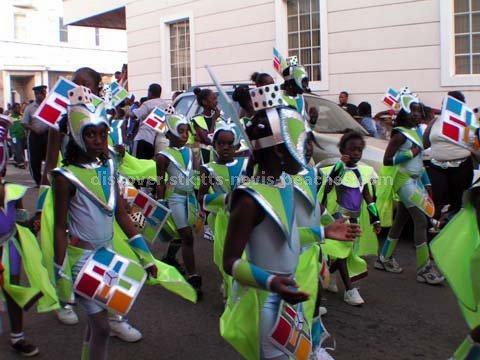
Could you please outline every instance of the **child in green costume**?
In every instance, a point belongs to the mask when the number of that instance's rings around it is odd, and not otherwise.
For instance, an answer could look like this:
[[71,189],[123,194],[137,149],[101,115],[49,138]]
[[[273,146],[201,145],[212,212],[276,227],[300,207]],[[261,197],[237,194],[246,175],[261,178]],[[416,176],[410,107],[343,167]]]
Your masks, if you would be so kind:
[[[289,108],[281,107],[262,110],[251,120],[251,126],[247,127],[247,133],[253,146],[255,158],[258,168],[253,180],[239,186],[232,192],[230,200],[230,216],[224,249],[223,266],[226,273],[232,275],[235,280],[233,295],[234,299],[232,307],[227,306],[222,318],[220,330],[223,336],[247,359],[287,359],[290,355],[304,360],[311,354],[311,347],[304,348],[303,344],[306,338],[310,339],[309,322],[305,316],[302,305],[295,305],[297,320],[303,324],[302,335],[297,338],[293,347],[288,349],[280,345],[271,334],[275,327],[275,321],[286,307],[285,303],[296,304],[304,302],[311,295],[296,289],[297,285],[294,276],[300,254],[301,245],[295,218],[295,208],[293,182],[289,174],[296,174],[306,163],[304,149],[306,138],[305,123],[303,117],[297,112]],[[323,238],[324,230],[326,236],[342,240],[350,240],[358,235],[358,227],[354,225],[347,225],[339,221],[324,229],[317,225],[319,238]]]
[[[246,172],[247,158],[241,157],[235,157],[235,152],[240,146],[239,139],[234,124],[219,121],[213,136],[213,144],[218,160],[202,165],[200,172],[201,183],[198,195],[199,203],[202,204],[203,211],[209,211],[208,221],[209,225],[214,231],[214,262],[218,267],[224,278],[223,288],[225,295],[229,293],[231,289],[231,277],[226,275],[223,270],[223,252],[226,230],[228,222],[228,216],[225,208],[230,193],[245,180],[244,177]],[[209,193],[209,189],[213,189],[213,193]]]
[[[7,307],[11,332],[10,346],[14,351],[23,356],[29,357],[37,355],[40,351],[37,347],[26,340],[23,331],[23,311],[27,310],[39,300],[38,311],[42,312],[51,311],[59,307],[58,300],[54,288],[49,280],[47,272],[42,263],[42,255],[36,238],[28,228],[35,228],[38,232],[38,225],[33,223],[33,218],[29,220],[27,212],[22,205],[22,199],[28,189],[24,186],[3,182],[6,171],[5,162],[0,165],[0,204],[5,204],[0,209],[0,285]],[[28,279],[29,286],[20,285],[20,279],[22,268]],[[0,153],[6,150],[6,146],[0,145]]]
[[[374,171],[370,166],[358,164],[361,159],[365,144],[363,137],[360,133],[352,131],[343,135],[339,143],[341,158],[330,171],[323,195],[322,204],[332,211],[328,211],[338,217],[348,218],[351,223],[362,223],[362,232],[367,232],[371,224],[378,235],[381,229],[379,218],[373,195],[371,191],[376,175]],[[328,241],[324,248],[325,252],[335,259],[330,267],[330,272],[339,271],[345,286],[344,301],[351,305],[360,305],[364,302],[357,289],[352,287],[352,281],[357,280],[367,275],[367,269],[366,262],[358,256],[361,239],[357,239],[348,250],[344,244]],[[363,224],[360,216],[367,211],[370,218],[367,224]],[[328,202],[328,196],[335,187],[336,202],[333,198]],[[335,291],[335,284],[332,280],[331,290]],[[338,248],[345,248],[345,253]]]
[[467,360],[480,359],[480,230],[480,188],[478,183],[464,193],[463,207],[457,214],[433,240],[430,246],[436,263],[447,279],[457,299],[471,332],[450,359],[455,360]]
[[416,248],[417,276],[418,282],[434,285],[441,283],[444,279],[442,275],[437,272],[429,258],[429,251],[427,243],[427,216],[433,217],[435,211],[431,197],[431,187],[429,178],[423,164],[422,154],[423,150],[423,142],[416,130],[417,125],[422,117],[421,108],[416,98],[412,98],[407,101],[401,101],[405,104],[398,114],[396,120],[396,126],[392,131],[392,136],[385,152],[381,174],[381,181],[378,185],[378,206],[382,221],[389,222],[387,218],[391,216],[391,208],[393,201],[393,193],[397,193],[399,200],[394,221],[378,258],[375,262],[375,268],[381,270],[393,273],[399,273],[403,271],[394,258],[393,254],[403,228],[411,217],[414,225],[414,239]]

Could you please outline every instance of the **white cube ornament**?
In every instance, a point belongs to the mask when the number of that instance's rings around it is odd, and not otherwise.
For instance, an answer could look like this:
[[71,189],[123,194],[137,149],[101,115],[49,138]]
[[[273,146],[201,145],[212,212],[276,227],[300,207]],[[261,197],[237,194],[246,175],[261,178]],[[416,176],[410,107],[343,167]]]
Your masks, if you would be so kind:
[[256,111],[286,105],[282,97],[282,92],[281,88],[279,84],[270,84],[261,87],[255,88],[250,90],[250,95],[255,112]]
[[78,86],[78,87],[72,89],[68,92],[69,100],[71,105],[82,104],[91,104],[93,100],[93,95],[90,89],[86,87],[82,86]]

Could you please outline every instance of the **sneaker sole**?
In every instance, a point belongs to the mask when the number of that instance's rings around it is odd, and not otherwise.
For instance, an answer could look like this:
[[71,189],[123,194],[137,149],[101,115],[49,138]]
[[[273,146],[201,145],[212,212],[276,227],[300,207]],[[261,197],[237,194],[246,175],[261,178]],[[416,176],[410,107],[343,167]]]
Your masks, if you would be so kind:
[[375,261],[374,266],[375,269],[387,272],[397,274],[399,274],[403,272],[403,269],[401,269],[397,271],[393,271],[386,268],[383,264],[376,262]]
[[11,346],[11,350],[20,355],[24,357],[33,357],[39,354],[40,353],[38,348],[35,350],[29,353],[22,353],[12,347]]
[[365,302],[357,303],[353,303],[345,300],[343,301],[349,305],[354,306],[361,306],[365,304]]
[[139,338],[135,340],[129,340],[121,336],[120,333],[115,332],[111,330],[110,332],[110,336],[112,337],[116,337],[125,342],[130,343],[135,343],[141,340],[142,340],[142,336]]
[[445,279],[440,279],[437,281],[429,281],[422,276],[417,275],[417,282],[421,283],[425,283],[429,285],[440,285],[444,280]]

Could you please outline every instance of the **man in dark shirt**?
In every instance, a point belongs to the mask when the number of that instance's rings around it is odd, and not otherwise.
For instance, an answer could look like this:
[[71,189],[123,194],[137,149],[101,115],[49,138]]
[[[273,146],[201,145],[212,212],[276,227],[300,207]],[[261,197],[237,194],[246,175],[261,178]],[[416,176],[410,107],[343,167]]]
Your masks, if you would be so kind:
[[347,91],[342,91],[339,96],[339,106],[347,112],[353,117],[358,116],[358,111],[357,106],[356,106],[352,104],[348,103],[348,99],[349,95]]
[[42,162],[45,161],[48,138],[48,125],[37,119],[33,116],[38,107],[46,97],[46,90],[47,88],[44,84],[39,86],[33,87],[35,97],[35,101],[29,104],[25,110],[24,116],[22,122],[23,125],[28,132],[28,148],[30,169],[33,178],[37,185],[40,185],[41,175],[41,170]]

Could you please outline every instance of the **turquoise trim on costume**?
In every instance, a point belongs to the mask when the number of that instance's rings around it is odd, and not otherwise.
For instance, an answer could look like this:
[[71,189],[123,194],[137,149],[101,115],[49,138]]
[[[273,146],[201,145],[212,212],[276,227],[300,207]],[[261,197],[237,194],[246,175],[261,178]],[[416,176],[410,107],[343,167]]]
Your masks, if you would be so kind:
[[396,165],[403,163],[410,160],[414,158],[413,152],[410,150],[405,150],[407,151],[403,151],[397,152],[393,159],[393,164]]
[[421,181],[423,184],[424,185],[429,186],[427,185],[431,185],[431,181],[430,180],[427,172],[425,168],[422,174]]
[[246,159],[248,158],[237,158],[237,159],[232,162],[234,163],[230,163],[226,164],[228,170],[230,181],[230,191],[231,191],[236,188],[243,173],[246,167],[247,162]]
[[50,187],[50,186],[45,185],[41,185],[39,189],[39,193],[38,194],[36,211],[39,212],[41,212],[43,208],[48,191]]
[[185,165],[190,163],[190,148],[186,147],[184,147],[179,150],[182,156]]
[[95,171],[100,182],[105,195],[105,198],[109,200],[111,193],[110,181],[112,181],[112,179],[110,179],[111,174],[109,170],[110,170],[110,167],[102,166],[97,168],[96,167]]
[[396,246],[398,239],[392,239],[388,237],[387,237],[381,251],[382,256],[385,258],[389,258],[392,256]]
[[224,208],[225,204],[225,200],[226,194],[222,193],[215,193],[213,194],[208,194],[204,196],[203,202],[204,202],[203,206],[205,210],[213,212],[217,212],[219,210]]
[[233,266],[232,273],[233,278],[237,280],[241,283],[245,285],[251,286],[269,291],[269,281],[275,276],[262,269],[250,263],[244,259],[239,259],[235,261]]

